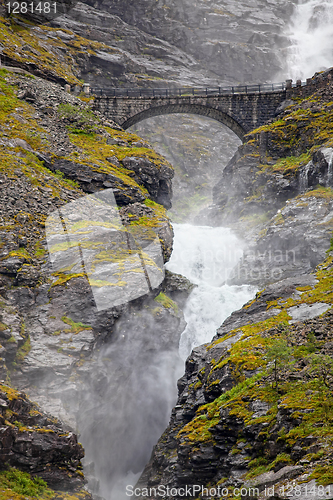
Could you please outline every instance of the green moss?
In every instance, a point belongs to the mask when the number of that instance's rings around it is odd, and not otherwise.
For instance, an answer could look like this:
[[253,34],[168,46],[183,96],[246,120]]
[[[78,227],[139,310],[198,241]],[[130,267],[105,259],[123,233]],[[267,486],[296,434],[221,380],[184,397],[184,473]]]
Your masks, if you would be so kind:
[[333,305],[333,269],[332,267],[333,257],[329,256],[318,268],[316,275],[318,281],[312,289],[307,291],[303,292],[300,298],[295,304],[304,303],[311,304],[317,302],[325,302]]
[[220,409],[231,404],[231,402],[244,394],[250,387],[254,385],[259,378],[259,376],[254,376],[253,378],[247,379],[223,394],[212,402],[202,406],[197,411],[197,416],[180,430],[177,436],[181,443],[184,442],[202,442],[213,441],[213,437],[210,431],[214,426],[218,424],[220,416]]
[[301,196],[307,198],[314,196],[314,197],[323,199],[328,200],[332,200],[333,198],[333,189],[329,187],[318,186],[316,189],[311,190]]
[[44,498],[51,498],[52,491],[48,489],[46,482],[41,479],[37,477],[33,479],[31,477],[28,473],[20,471],[16,469],[11,469],[7,471],[0,472],[0,489],[4,488],[10,489],[15,493],[21,495],[33,497],[36,496],[40,498],[42,494]]
[[9,253],[7,258],[14,257],[24,258],[25,260],[30,261],[31,261],[31,257],[28,252],[25,248],[19,248],[19,249],[9,252]]
[[267,458],[261,456],[254,459],[249,462],[248,466],[250,470],[247,474],[245,478],[250,479],[254,477],[264,473],[268,471],[269,466]]
[[0,387],[1,392],[4,392],[7,396],[10,402],[11,401],[17,399],[21,399],[21,394],[16,390],[6,385],[2,384]]
[[5,323],[0,322],[0,332],[1,332],[8,329],[9,328],[8,325],[4,324]]
[[174,314],[178,315],[179,313],[179,309],[177,304],[169,297],[165,294],[166,293],[161,292],[159,294],[154,300],[159,303],[164,307],[167,309],[172,309],[174,313]]
[[328,485],[333,484],[333,465],[331,464],[329,465],[321,465],[316,467],[314,471],[310,476],[309,479],[316,479],[317,483],[324,486]]
[[80,187],[79,183],[70,179],[66,179],[64,173],[58,170],[54,171],[56,172],[53,172],[54,177],[55,177],[66,183],[69,186],[77,188],[81,188]]
[[75,134],[82,133],[89,135],[94,134],[97,130],[97,126],[99,125],[100,121],[93,113],[90,109],[82,109],[81,107],[68,104],[60,104],[58,108],[58,112],[61,117],[65,120],[65,123],[71,123],[67,127],[70,132]]
[[65,316],[64,315],[61,319],[63,322],[71,326],[70,327],[70,328],[64,330],[64,333],[70,333],[77,334],[82,331],[85,330],[90,330],[92,327],[89,325],[84,325],[83,323],[79,322],[77,323],[72,320],[72,319]]
[[[185,444],[193,446],[197,443],[214,442],[211,431],[220,420],[221,408],[229,408],[229,415],[243,419],[245,426],[267,423],[261,434],[264,440],[269,438],[270,429],[277,423],[278,408],[289,408],[293,410],[290,418],[295,422],[289,432],[281,431],[278,440],[284,442],[289,449],[299,440],[311,435],[321,439],[333,439],[333,397],[331,393],[331,382],[333,375],[332,359],[319,353],[322,343],[318,342],[313,335],[309,334],[308,339],[301,345],[294,341],[290,333],[288,307],[296,304],[320,302],[333,303],[333,257],[329,256],[317,269],[317,283],[313,286],[301,287],[299,299],[278,299],[272,302],[267,302],[267,308],[276,307],[282,309],[279,314],[264,321],[244,326],[229,333],[208,347],[212,348],[241,331],[241,340],[233,344],[227,353],[218,361],[211,364],[211,369],[204,384],[206,388],[218,383],[219,370],[228,364],[236,384],[233,389],[223,394],[210,403],[199,407],[196,417],[179,431],[178,438],[180,445]],[[282,463],[288,464],[293,463],[286,452],[270,459],[258,457],[249,464],[249,478],[270,470]],[[280,355],[280,350],[270,354],[274,346],[274,342],[283,342],[288,350],[288,360],[282,357],[278,359],[277,369],[281,371],[278,387],[274,386],[274,366],[269,365],[270,361]],[[261,400],[267,402],[270,408],[265,415],[254,419],[250,404],[254,400]],[[306,359],[306,372],[301,381],[289,378],[289,374],[298,374],[297,362]],[[260,369],[260,373],[248,379],[244,379],[244,371]],[[201,387],[201,377],[199,373],[197,381],[193,383],[193,387]],[[329,469],[324,484],[332,482]],[[245,306],[251,307],[253,302]]]
[[218,416],[208,419],[206,415],[201,415],[195,418],[180,431],[177,436],[181,443],[186,444],[186,442],[193,442],[197,443],[206,442],[213,442],[213,436],[210,431],[214,426],[218,424],[219,420]]
[[63,272],[56,272],[51,274],[54,276],[58,278],[53,284],[52,282],[51,288],[55,287],[56,286],[64,285],[65,284],[72,279],[81,277],[85,277],[85,274],[83,273],[72,273],[67,274]]
[[34,246],[34,254],[36,258],[41,258],[45,256],[47,252],[44,247],[41,243],[40,241],[37,241]]
[[19,348],[15,357],[15,361],[18,363],[24,362],[23,361],[26,355],[30,352],[31,348],[31,345],[30,338],[27,338],[27,339],[21,347]]
[[[221,343],[222,343],[230,338],[232,338],[235,336],[235,332],[231,332],[212,342],[207,346],[207,350],[209,350],[213,348],[215,346]],[[214,362],[214,367],[216,364],[216,362]]]
[[[203,384],[200,380],[194,385],[194,389],[197,390],[203,386]],[[216,382],[219,383],[219,381]]]
[[55,491],[48,487],[46,482],[39,477],[32,477],[27,473],[11,467],[10,469],[0,472],[0,500],[50,500],[54,499],[61,500],[79,500],[86,497],[86,492],[82,491],[71,494]]
[[[32,48],[29,52],[29,60],[37,65],[44,72],[61,77],[70,83],[76,84],[80,83],[73,71],[73,57],[76,51],[70,52],[67,45],[57,36],[56,29],[42,27],[43,30],[53,32],[54,40],[48,38],[48,43],[51,47],[49,51],[44,44],[40,45],[40,40],[33,31],[23,28],[12,19],[10,21],[0,18],[0,40],[5,48],[3,52],[6,55],[21,63],[26,64],[27,60],[24,47]],[[54,51],[52,51],[52,45],[66,49],[61,62]]]
[[305,153],[297,157],[293,156],[283,158],[279,160],[272,166],[267,166],[272,172],[281,173],[287,176],[290,175],[294,175],[300,167],[308,163],[311,159],[311,155],[309,153]]
[[[136,188],[143,196],[148,197],[148,191],[137,183],[131,176],[133,173],[126,169],[113,165],[106,159],[115,155],[120,160],[122,156],[119,152],[120,147],[112,145],[112,146],[106,144],[106,139],[101,137],[100,136],[98,141],[96,136],[80,135],[70,134],[70,141],[82,152],[78,156],[73,153],[70,157],[66,157],[66,159],[71,159],[74,163],[85,164],[95,171],[110,174],[119,180],[117,187],[122,190],[127,186]],[[133,149],[129,147],[127,148],[128,155],[135,156]]]

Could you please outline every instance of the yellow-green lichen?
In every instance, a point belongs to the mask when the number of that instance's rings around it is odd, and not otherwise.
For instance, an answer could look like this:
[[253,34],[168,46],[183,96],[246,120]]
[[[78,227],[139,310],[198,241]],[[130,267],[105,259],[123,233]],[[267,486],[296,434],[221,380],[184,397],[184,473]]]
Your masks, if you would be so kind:
[[159,294],[154,300],[159,303],[164,307],[167,309],[171,309],[174,313],[176,315],[180,314],[179,313],[179,309],[177,304],[169,297],[165,294],[166,293],[161,292]]

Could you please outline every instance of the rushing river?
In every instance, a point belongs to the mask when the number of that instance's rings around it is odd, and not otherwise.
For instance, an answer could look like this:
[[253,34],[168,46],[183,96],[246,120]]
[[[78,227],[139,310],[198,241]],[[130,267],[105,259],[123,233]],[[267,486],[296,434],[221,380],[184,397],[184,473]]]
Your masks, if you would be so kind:
[[[103,422],[107,421],[108,432],[102,432],[101,436],[89,426],[84,443],[89,455],[94,457],[97,473],[101,480],[101,494],[108,500],[126,500],[126,485],[134,485],[139,476],[140,471],[149,460],[152,448],[167,426],[171,410],[177,399],[177,379],[184,374],[184,361],[194,347],[210,341],[225,318],[233,311],[239,308],[254,295],[255,290],[248,286],[229,286],[224,283],[232,269],[243,255],[242,244],[230,230],[225,228],[201,227],[184,224],[174,224],[174,250],[170,261],[166,266],[170,271],[184,275],[196,285],[188,298],[184,312],[187,325],[182,335],[180,345],[180,359],[177,350],[149,355],[150,347],[156,340],[156,333],[164,329],[160,322],[152,323],[152,318],[146,324],[144,310],[137,319],[125,317],[119,320],[118,330],[128,332],[103,350],[102,357],[113,359],[111,367],[114,373],[111,377],[110,384],[115,379],[117,387],[113,388],[105,403]],[[125,370],[128,375],[124,378],[118,375]],[[100,414],[104,411],[99,409]]]
[[185,360],[194,347],[210,341],[215,334],[216,330],[233,311],[238,309],[254,295],[255,289],[249,286],[231,286],[224,284],[233,268],[242,257],[243,252],[241,243],[230,229],[221,227],[195,226],[187,224],[174,224],[174,249],[170,261],[166,267],[171,271],[185,276],[196,285],[187,302],[184,312],[187,325],[182,335],[180,343],[180,355]]
[[[124,316],[118,323],[119,331],[125,330],[129,335],[122,335],[109,346],[105,347],[101,355],[113,360],[108,377],[109,393],[102,408],[97,408],[80,429],[88,459],[95,462],[95,471],[100,480],[100,493],[108,500],[126,500],[125,486],[136,482],[144,465],[149,461],[152,448],[167,426],[169,416],[177,397],[177,378],[184,373],[184,361],[194,347],[210,341],[214,337],[216,330],[229,315],[253,297],[255,290],[249,286],[229,286],[224,284],[230,272],[242,256],[242,244],[229,229],[193,226],[186,224],[174,224],[174,251],[167,267],[170,271],[184,275],[196,285],[187,301],[184,311],[187,326],[182,334],[179,349],[181,361],[176,350],[149,357],[149,344],[161,326],[153,323],[146,328],[144,310],[134,318]],[[283,59],[288,68],[287,74],[294,79],[310,77],[314,73],[332,65],[333,55],[333,0],[300,0],[296,6],[289,27],[285,28],[291,44],[283,50]],[[126,377],[118,376],[125,371]]]

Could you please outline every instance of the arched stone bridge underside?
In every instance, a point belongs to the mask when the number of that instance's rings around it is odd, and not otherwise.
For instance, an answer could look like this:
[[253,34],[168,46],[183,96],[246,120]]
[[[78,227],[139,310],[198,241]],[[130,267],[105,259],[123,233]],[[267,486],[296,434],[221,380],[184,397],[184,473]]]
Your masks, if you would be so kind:
[[291,80],[287,80],[286,84],[278,84],[260,85],[212,89],[129,89],[91,89],[94,95],[93,108],[126,129],[139,122],[150,117],[175,113],[184,113],[195,114],[216,120],[228,127],[243,141],[246,134],[263,125],[276,116],[278,107],[285,101],[297,97],[305,97],[330,83],[333,77],[333,68],[306,80],[306,84],[299,81],[292,85]]
[[262,125],[275,116],[276,109],[286,98],[286,91],[257,94],[237,94],[217,96],[188,96],[166,97],[109,97],[105,96],[95,97],[93,109],[97,110],[120,125],[122,128],[126,129],[143,120],[155,116],[176,113],[188,113],[207,117],[218,121],[233,131],[243,141],[245,134]]
[[197,104],[198,105],[178,104],[169,104],[162,106],[153,106],[146,110],[142,111],[128,119],[122,126],[125,130],[126,129],[139,122],[150,117],[175,113],[190,114],[194,114],[207,117],[216,120],[225,125],[230,129],[242,140],[246,132],[238,122],[231,116],[221,110]]

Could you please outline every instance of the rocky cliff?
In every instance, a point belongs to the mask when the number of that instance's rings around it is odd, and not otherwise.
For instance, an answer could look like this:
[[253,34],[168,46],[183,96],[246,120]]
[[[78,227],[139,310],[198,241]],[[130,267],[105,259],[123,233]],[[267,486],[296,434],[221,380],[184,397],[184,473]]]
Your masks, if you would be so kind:
[[143,498],[153,498],[160,484],[169,488],[166,498],[172,498],[172,491],[181,491],[187,485],[198,485],[197,498],[220,496],[245,499],[318,498],[324,495],[330,498],[333,482],[330,437],[332,432],[331,395],[333,377],[331,344],[332,260],[330,241],[332,230],[332,203],[333,197],[331,173],[332,135],[330,118],[333,90],[329,70],[322,75],[326,86],[310,96],[287,102],[278,110],[276,119],[250,134],[224,171],[222,179],[215,189],[215,216],[220,223],[233,225],[253,242],[231,281],[266,286],[254,299],[229,317],[218,330],[213,342],[194,349],[187,361],[185,374],[178,382],[179,395],[169,426],[159,441],[138,484]]
[[[263,1],[259,3],[252,1],[243,2],[217,1],[163,0],[153,1],[139,0],[133,9],[131,2],[115,0],[109,2],[101,0],[90,0],[86,3],[101,11],[107,12],[120,18],[133,30],[140,30],[158,39],[162,39],[193,57],[201,68],[206,68],[215,79],[232,82],[254,82],[267,80],[280,70],[283,63],[276,52],[276,45],[282,48],[289,44],[283,33],[284,23],[290,18],[294,3],[282,1],[277,2]],[[146,52],[155,55],[148,48]],[[129,42],[123,41],[124,46]]]
[[[49,489],[60,490],[58,498],[65,498],[61,491],[72,492],[75,498],[91,499],[91,497],[83,488],[85,482],[81,463],[84,453],[82,446],[77,441],[76,435],[65,429],[58,420],[42,412],[36,404],[28,400],[26,396],[6,385],[1,385],[1,461],[4,465],[0,474],[1,489],[8,487],[8,494],[20,493],[29,495],[38,494],[56,494]],[[21,482],[21,491],[17,491],[17,484]]]
[[[98,310],[86,272],[75,261],[60,269],[51,265],[45,227],[49,214],[62,212],[62,208],[99,191],[112,190],[119,208],[117,218],[131,235],[142,238],[142,244],[153,233],[165,261],[169,258],[172,248],[172,229],[164,207],[170,207],[172,167],[144,141],[134,134],[124,132],[116,125],[91,112],[88,97],[75,97],[64,91],[60,86],[21,70],[3,68],[0,75],[1,150],[0,253],[1,298],[0,307],[1,379],[27,392],[49,412],[61,418],[73,429],[77,429],[87,451],[88,460],[97,455],[94,466],[86,464],[90,488],[98,492],[99,486],[94,474],[111,482],[114,478],[103,458],[108,454],[115,455],[120,443],[108,439],[112,425],[115,431],[126,419],[130,427],[139,417],[143,421],[160,396],[161,418],[148,438],[144,432],[131,449],[113,464],[114,475],[135,467],[143,467],[151,446],[165,425],[165,393],[159,393],[142,407],[131,402],[138,384],[142,387],[148,384],[147,371],[155,371],[156,355],[172,380],[177,372],[177,357],[170,364],[169,359],[177,349],[179,336],[184,327],[181,311],[172,299],[177,281],[176,299],[181,301],[191,287],[185,280],[169,275],[162,284],[136,301]],[[50,487],[61,488],[67,492],[83,484],[83,472],[75,472],[83,453],[73,434],[61,438],[61,427],[39,430],[39,421],[21,420],[18,409],[7,406],[16,418],[4,420],[2,427],[8,464],[43,478]],[[110,410],[120,398],[119,391],[123,379],[127,380],[129,365],[134,377],[127,385],[127,397],[122,404],[124,411],[112,415]],[[111,261],[119,264],[122,273],[121,259],[116,250]],[[131,334],[134,328],[137,332],[136,349]],[[2,26],[12,34],[16,31],[6,23]],[[64,473],[53,471],[53,460]],[[23,32],[18,37],[30,36],[33,41],[34,34]],[[55,63],[58,57],[50,50],[50,56]],[[128,436],[117,433],[121,443]],[[104,284],[97,281],[94,285],[96,290]],[[172,399],[176,380],[169,391]],[[16,447],[22,458],[16,458]],[[65,478],[68,463],[69,479]],[[183,287],[183,292],[179,292],[179,282]],[[63,458],[59,461],[57,449]]]
[[[100,1],[77,3],[68,16],[60,17],[52,21],[53,30],[40,26],[20,36],[3,30],[3,55],[8,61],[60,82],[79,83],[78,79],[90,82],[98,87],[119,86],[134,87],[205,86],[285,80],[285,54],[290,44],[286,32],[294,2],[253,2],[240,2],[234,3],[223,0],[210,2],[202,1],[147,1],[142,2],[104,2]],[[185,121],[178,116],[176,121],[169,117],[148,120],[141,124],[139,132],[157,146],[177,168],[181,177],[181,182],[174,182],[174,216],[184,221],[200,207],[207,206],[211,201],[211,190],[216,182],[216,178],[227,163],[232,154],[225,145],[230,143],[233,151],[237,145],[234,136],[226,129],[201,118],[187,116]],[[206,173],[204,177],[196,171],[197,149],[185,131],[190,129],[199,136],[207,153],[201,155],[202,170]],[[221,157],[216,165],[215,158],[216,140],[224,147],[216,153]],[[168,151],[170,141],[166,137],[173,137],[173,152]],[[161,123],[165,132],[162,136],[158,131]],[[186,140],[186,152],[183,145]]]
[[[158,237],[165,262],[172,250],[172,231],[164,208],[170,208],[172,168],[146,141],[91,112],[88,98],[80,93],[81,78],[102,85],[209,85],[221,82],[265,80],[282,66],[272,42],[283,48],[286,42],[281,30],[290,13],[290,2],[237,3],[219,2],[136,2],[135,10],[125,2],[77,4],[71,16],[56,19],[51,26],[28,27],[2,17],[0,37],[5,63],[21,67],[23,73],[1,70],[1,171],[0,326],[2,379],[27,392],[46,409],[78,430],[88,457],[94,457],[95,464],[85,463],[90,490],[100,493],[108,492],[122,472],[138,472],[144,467],[149,451],[167,425],[166,408],[175,401],[175,380],[179,372],[176,350],[184,322],[179,307],[192,286],[180,277],[169,275],[158,288],[131,302],[98,311],[87,275],[72,264],[58,272],[49,262],[45,228],[48,215],[84,197],[111,188],[119,206],[119,217],[128,234],[148,228]],[[212,343],[195,349],[186,364],[186,372],[179,382],[179,395],[169,426],[156,446],[138,486],[144,487],[197,485],[224,490],[223,496],[236,497],[235,488],[244,488],[243,498],[265,498],[265,488],[274,486],[272,498],[295,497],[307,498],[302,481],[306,481],[310,498],[319,498],[333,482],[331,462],[331,390],[333,373],[331,359],[331,255],[326,256],[332,231],[332,170],[331,117],[332,88],[330,82],[323,90],[309,97],[286,103],[277,112],[277,119],[250,134],[228,166],[214,191],[214,224],[228,224],[245,234],[251,246],[231,279],[233,283],[252,283],[266,289],[223,324]],[[44,478],[52,488],[60,468],[66,491],[82,486],[79,461],[83,453],[74,436],[62,436],[61,426],[42,416],[46,432],[41,432],[42,422],[23,416],[18,403],[12,403],[3,385],[3,431],[10,445],[9,463],[20,471]],[[20,480],[10,469],[0,479],[7,488]],[[76,97],[65,92],[57,84],[77,84]],[[187,172],[196,172],[196,147],[184,150],[195,167]],[[63,463],[45,449],[49,445],[65,454]],[[198,174],[190,189],[204,185],[209,177]],[[38,411],[22,396],[15,396],[30,412]],[[35,495],[45,484],[30,478],[37,490],[22,495]],[[36,449],[36,459],[24,464],[24,456]],[[178,169],[184,172],[189,167],[184,163]],[[97,477],[102,480],[104,491],[99,488]]]

